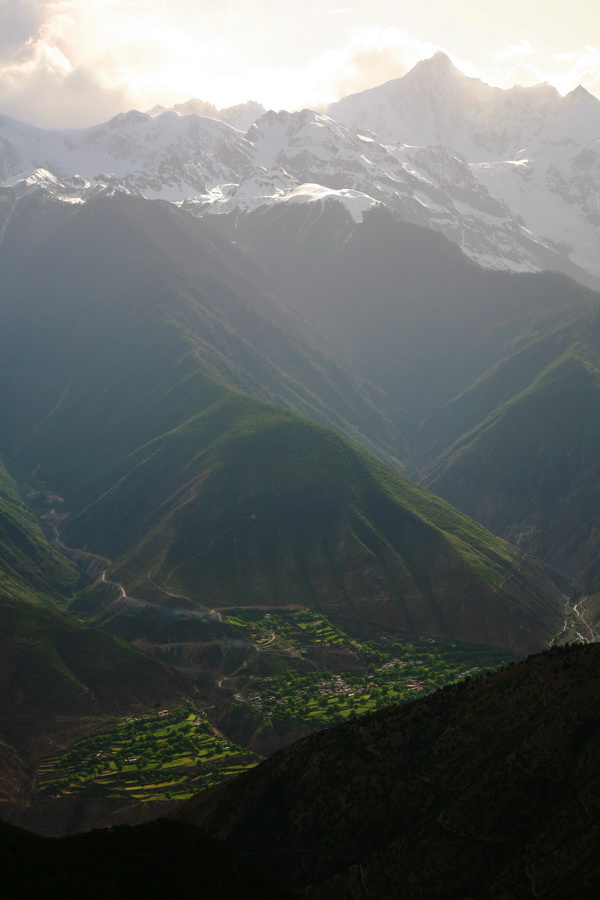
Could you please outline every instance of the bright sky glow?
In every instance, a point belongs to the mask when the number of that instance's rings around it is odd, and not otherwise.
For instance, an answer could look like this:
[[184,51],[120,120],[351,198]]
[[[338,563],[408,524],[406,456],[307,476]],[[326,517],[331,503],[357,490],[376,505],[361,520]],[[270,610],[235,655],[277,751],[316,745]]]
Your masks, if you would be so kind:
[[548,81],[565,94],[579,83],[600,98],[600,18],[593,0],[573,0],[568,4],[545,0],[488,0],[478,5],[469,0],[371,0],[368,6],[360,0],[200,0],[0,0],[0,112],[46,127],[74,127],[91,125],[129,108],[147,109],[158,103],[168,106],[196,97],[222,107],[256,99],[271,108],[321,107],[340,97],[403,75],[419,60],[442,48],[463,72],[502,87]]

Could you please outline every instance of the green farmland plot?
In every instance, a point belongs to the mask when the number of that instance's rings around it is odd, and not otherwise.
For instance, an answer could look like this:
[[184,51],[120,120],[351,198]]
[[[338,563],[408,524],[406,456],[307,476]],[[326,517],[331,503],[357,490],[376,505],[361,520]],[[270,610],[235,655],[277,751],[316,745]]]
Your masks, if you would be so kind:
[[73,796],[90,789],[111,796],[126,794],[140,800],[181,799],[233,775],[257,763],[258,757],[221,736],[202,714],[188,707],[181,707],[174,710],[119,721],[109,731],[84,738],[62,755],[45,760],[38,771],[38,786],[42,795],[57,797]]
[[351,638],[327,619],[323,614],[307,610],[292,611],[284,609],[274,609],[268,613],[254,609],[237,609],[234,615],[223,615],[223,619],[229,623],[245,629],[252,640],[263,646],[272,642],[275,638],[279,642],[294,648],[306,648],[312,645],[322,644],[335,647],[362,650],[364,646]]

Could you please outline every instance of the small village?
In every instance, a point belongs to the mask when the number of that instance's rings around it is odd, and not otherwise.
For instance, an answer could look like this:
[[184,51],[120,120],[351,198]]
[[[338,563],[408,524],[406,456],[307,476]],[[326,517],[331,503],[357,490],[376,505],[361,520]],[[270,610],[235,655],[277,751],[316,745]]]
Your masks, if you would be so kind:
[[317,671],[301,674],[291,667],[281,674],[252,679],[245,687],[238,689],[234,697],[239,706],[248,708],[280,731],[301,727],[322,728],[353,718],[357,715],[396,703],[410,701],[452,682],[475,676],[507,662],[498,651],[453,643],[445,645],[430,638],[424,638],[409,644],[393,644],[394,654],[386,648],[369,643],[360,644],[320,616],[307,612],[283,615],[271,613],[247,624],[254,634],[264,634],[268,623],[270,649],[281,635],[308,659],[316,645],[350,647],[361,652],[362,662],[351,671]]

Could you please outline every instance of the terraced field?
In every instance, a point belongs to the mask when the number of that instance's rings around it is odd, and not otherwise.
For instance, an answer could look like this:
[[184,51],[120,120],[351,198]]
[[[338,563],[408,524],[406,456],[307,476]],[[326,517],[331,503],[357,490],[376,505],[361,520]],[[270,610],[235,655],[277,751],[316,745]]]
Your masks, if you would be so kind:
[[38,770],[38,789],[41,795],[64,798],[90,791],[110,797],[127,795],[140,800],[166,800],[183,798],[240,772],[259,761],[259,757],[228,741],[214,729],[204,715],[187,706],[171,710],[165,710],[138,718],[119,721],[107,732],[88,737],[78,742],[65,754],[46,759]]

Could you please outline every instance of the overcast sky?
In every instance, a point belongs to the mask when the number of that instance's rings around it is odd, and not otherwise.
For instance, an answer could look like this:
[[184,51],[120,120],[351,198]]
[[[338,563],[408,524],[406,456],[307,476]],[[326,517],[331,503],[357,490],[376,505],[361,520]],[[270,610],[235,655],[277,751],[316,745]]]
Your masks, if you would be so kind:
[[502,87],[550,81],[564,94],[580,83],[600,98],[600,13],[594,0],[571,0],[567,3],[548,0],[486,0],[478,4],[470,0],[371,0],[343,0],[0,0],[0,111],[33,124],[51,127],[78,127],[104,121],[118,112],[133,108],[145,110],[158,103],[168,106],[196,97],[222,107],[254,99],[273,109],[319,108],[344,95],[401,76],[419,60],[442,48],[463,72]]

